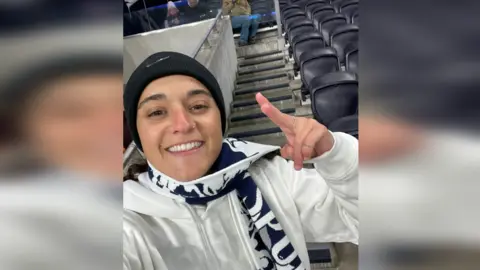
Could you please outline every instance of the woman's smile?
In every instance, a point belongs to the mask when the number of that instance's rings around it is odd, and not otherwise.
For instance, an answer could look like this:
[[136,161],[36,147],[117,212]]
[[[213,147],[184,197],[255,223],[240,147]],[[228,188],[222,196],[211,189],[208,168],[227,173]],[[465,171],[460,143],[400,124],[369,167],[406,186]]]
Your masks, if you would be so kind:
[[189,155],[197,153],[202,149],[204,145],[204,141],[188,141],[190,142],[186,142],[173,145],[164,149],[171,154],[177,156],[182,156]]

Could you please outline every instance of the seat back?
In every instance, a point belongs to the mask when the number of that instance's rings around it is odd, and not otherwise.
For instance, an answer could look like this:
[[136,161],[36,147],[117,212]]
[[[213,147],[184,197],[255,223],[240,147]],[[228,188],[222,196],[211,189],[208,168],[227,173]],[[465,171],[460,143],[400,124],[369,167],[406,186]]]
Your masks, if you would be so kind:
[[350,19],[351,23],[354,24],[358,25],[359,14],[357,9],[352,15]]
[[285,17],[289,15],[287,14],[294,13],[300,13],[298,12],[304,13],[304,11],[298,6],[286,6],[282,11],[281,9],[280,15],[281,13],[281,18],[282,24],[285,20]]
[[349,0],[347,1],[342,3],[339,8],[340,13],[344,14],[347,18],[349,22],[350,24],[352,15],[356,12],[358,12],[358,0]]
[[335,14],[327,16],[322,20],[324,21],[319,22],[319,26],[318,28],[321,32],[324,38],[328,45],[330,45],[330,34],[332,30],[341,25],[343,25],[347,24],[347,20],[344,15],[340,14]]
[[296,13],[288,14],[288,18],[287,16],[284,23],[285,27],[285,30],[288,32],[292,24],[298,21],[302,21],[306,19],[305,14],[302,12],[298,13]]
[[300,62],[299,60],[301,55],[305,52],[317,50],[325,47],[325,43],[322,37],[319,33],[315,32],[310,32],[308,33],[296,36],[292,41],[294,59],[298,66],[300,66]]
[[289,42],[291,44],[294,37],[301,34],[310,32],[314,32],[315,29],[311,21],[307,19],[302,19],[304,20],[298,20],[289,24],[287,31]]
[[304,86],[311,91],[311,83],[313,79],[317,77],[322,76],[328,73],[339,71],[340,69],[338,58],[334,49],[329,47],[320,49],[308,51],[301,54],[299,58],[301,79]]
[[343,132],[351,135],[357,138],[358,140],[358,114],[353,114],[355,115],[351,115],[347,116],[334,120],[329,124],[327,128],[331,131],[334,132]]
[[345,62],[346,70],[358,74],[358,43],[349,43],[345,49]]
[[316,120],[327,126],[334,121],[343,117],[355,114],[358,107],[358,82],[355,74],[347,72],[334,72],[314,79],[311,84],[312,89],[311,93],[312,107],[312,111]]
[[309,1],[310,0],[291,0],[291,3],[294,5],[300,6],[304,11],[306,5]]
[[358,43],[358,25],[346,24],[338,26],[334,29],[332,31],[330,35],[330,43],[331,47],[335,48],[339,57],[341,63],[345,63],[345,50],[347,46],[351,43]]
[[312,9],[310,17],[313,21],[317,29],[319,29],[319,23],[328,16],[331,15],[335,14],[335,11],[333,7],[329,5],[323,5],[325,6],[314,7],[316,8]]
[[312,12],[315,8],[324,6],[328,5],[326,1],[318,0],[316,1],[312,1],[308,2],[305,6],[305,11],[308,17],[311,18]]

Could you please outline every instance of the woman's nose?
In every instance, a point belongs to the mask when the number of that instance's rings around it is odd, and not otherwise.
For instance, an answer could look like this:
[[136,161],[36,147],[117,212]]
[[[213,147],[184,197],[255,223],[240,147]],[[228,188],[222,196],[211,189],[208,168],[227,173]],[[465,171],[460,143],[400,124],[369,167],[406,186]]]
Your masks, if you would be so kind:
[[183,109],[180,110],[177,110],[173,113],[172,118],[172,122],[173,131],[174,133],[178,132],[182,133],[190,131],[195,127],[193,120],[187,111]]

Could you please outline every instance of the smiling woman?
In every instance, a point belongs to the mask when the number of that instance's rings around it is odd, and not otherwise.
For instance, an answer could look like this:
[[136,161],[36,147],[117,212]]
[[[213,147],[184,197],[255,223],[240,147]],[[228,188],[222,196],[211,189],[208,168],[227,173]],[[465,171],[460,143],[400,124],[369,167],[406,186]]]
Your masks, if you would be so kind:
[[[358,140],[344,133],[332,133],[315,120],[283,114],[259,93],[256,98],[263,113],[285,133],[287,141],[283,148],[223,137],[226,127],[225,107],[221,90],[214,76],[203,66],[195,60],[179,53],[161,52],[148,57],[133,73],[125,89],[124,104],[128,126],[134,142],[145,155],[147,163],[136,179],[127,179],[124,183],[124,269],[138,270],[143,269],[239,269],[310,269],[306,242],[358,242],[357,204],[358,200]],[[302,169],[302,163],[313,163],[315,169]]]

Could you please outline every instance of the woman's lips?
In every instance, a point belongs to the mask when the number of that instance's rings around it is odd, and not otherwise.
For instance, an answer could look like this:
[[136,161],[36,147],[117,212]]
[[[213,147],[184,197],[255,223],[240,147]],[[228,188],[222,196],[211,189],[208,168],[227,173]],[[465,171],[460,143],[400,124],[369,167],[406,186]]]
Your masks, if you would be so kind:
[[167,148],[166,151],[173,155],[180,156],[190,155],[195,153],[202,149],[204,145],[204,141],[193,141],[191,142],[183,143],[172,146]]

